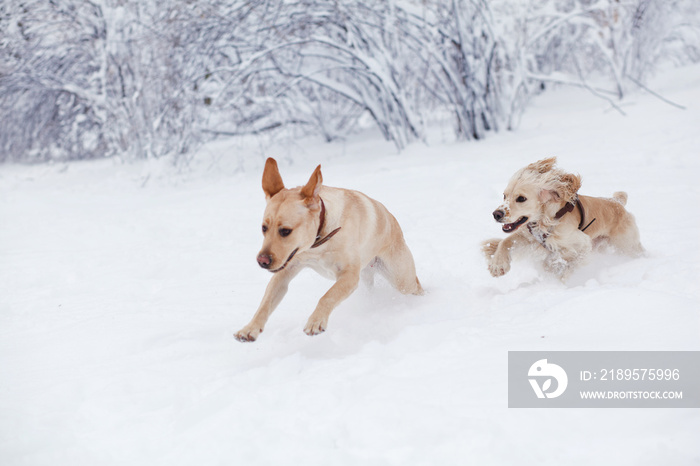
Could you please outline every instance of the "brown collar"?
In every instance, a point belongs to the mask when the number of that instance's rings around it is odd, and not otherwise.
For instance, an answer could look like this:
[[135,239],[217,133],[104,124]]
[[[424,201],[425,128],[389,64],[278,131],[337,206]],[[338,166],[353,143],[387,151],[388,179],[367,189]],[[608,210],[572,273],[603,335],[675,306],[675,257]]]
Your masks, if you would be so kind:
[[321,235],[325,222],[325,211],[326,213],[325,205],[322,199],[319,197],[321,205],[320,220],[319,226],[315,240],[311,248],[315,248],[320,246],[333,237],[342,227],[339,227],[332,231],[327,235],[321,239]]
[[570,212],[574,209],[575,205],[579,203],[577,198],[574,204],[573,204],[569,202],[566,203],[564,207],[563,207],[555,214],[554,219],[558,220],[564,216],[566,214]]
[[568,213],[574,210],[575,207],[577,207],[580,215],[580,222],[578,228],[579,230],[584,231],[596,220],[595,218],[584,227],[585,217],[585,211],[582,202],[577,196],[573,203],[567,202],[565,206],[560,209],[555,215],[554,218],[558,220]]

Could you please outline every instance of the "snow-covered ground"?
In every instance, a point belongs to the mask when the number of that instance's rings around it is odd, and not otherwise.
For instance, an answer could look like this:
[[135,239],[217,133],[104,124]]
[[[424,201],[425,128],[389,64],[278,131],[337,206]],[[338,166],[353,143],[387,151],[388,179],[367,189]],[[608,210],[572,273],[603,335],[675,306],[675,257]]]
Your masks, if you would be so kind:
[[[492,134],[482,142],[414,144],[400,154],[375,136],[333,145],[302,142],[264,151],[219,143],[205,148],[187,170],[172,170],[161,162],[130,164],[108,161],[64,165],[0,166],[0,465],[460,465],[464,464],[619,465],[699,464],[700,411],[696,409],[508,409],[507,404],[507,351],[512,350],[700,350],[700,215],[700,66],[670,72],[651,84],[662,95],[688,107],[682,111],[642,92],[621,103],[625,117],[583,90],[567,89],[545,93],[532,104],[517,132]],[[259,181],[265,156],[277,156],[287,186],[302,185],[319,162],[327,185],[357,189],[383,202],[401,223],[427,296],[402,296],[380,280],[372,290],[362,287],[332,314],[327,333],[311,338],[302,332],[306,319],[331,282],[310,271],[301,273],[257,342],[241,345],[231,335],[251,319],[271,275],[256,265],[264,200]],[[565,285],[521,259],[504,278],[491,278],[479,250],[480,240],[503,235],[491,216],[513,171],[528,163],[555,154],[561,167],[583,175],[583,194],[606,196],[626,190],[649,256],[636,259],[596,253]]]

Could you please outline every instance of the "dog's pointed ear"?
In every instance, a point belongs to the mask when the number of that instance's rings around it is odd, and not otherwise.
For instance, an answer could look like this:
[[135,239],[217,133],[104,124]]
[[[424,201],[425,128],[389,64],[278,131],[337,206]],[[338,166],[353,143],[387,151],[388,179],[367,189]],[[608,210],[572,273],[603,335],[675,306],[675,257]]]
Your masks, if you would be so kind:
[[284,188],[284,186],[276,161],[272,158],[267,158],[262,179],[262,187],[267,201]]
[[527,168],[531,170],[535,171],[541,174],[543,174],[550,171],[556,163],[556,157],[552,157],[550,158],[544,159],[531,164]]
[[321,170],[321,165],[318,165],[312,174],[308,182],[301,190],[301,194],[307,207],[314,209],[320,206],[320,197],[319,195],[323,180]]

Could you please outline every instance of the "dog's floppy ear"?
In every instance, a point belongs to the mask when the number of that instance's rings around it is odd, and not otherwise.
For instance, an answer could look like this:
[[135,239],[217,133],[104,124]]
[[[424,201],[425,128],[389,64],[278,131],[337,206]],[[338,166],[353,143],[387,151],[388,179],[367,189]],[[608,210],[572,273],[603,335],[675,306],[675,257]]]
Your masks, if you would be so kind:
[[323,180],[321,172],[321,165],[318,165],[312,174],[308,182],[301,190],[301,194],[307,207],[314,209],[320,205],[320,199],[319,195]]
[[541,174],[543,174],[551,170],[556,163],[556,157],[552,157],[550,158],[544,159],[531,164],[527,166],[527,168]]
[[580,175],[568,174],[563,174],[560,179],[561,183],[558,192],[559,196],[567,202],[573,202],[575,198],[577,193],[581,186],[581,179]]
[[581,185],[581,178],[579,175],[569,174],[562,174],[554,178],[553,183],[549,185],[550,189],[544,188],[541,189],[538,195],[539,200],[543,203],[564,201],[572,204]]
[[262,179],[262,187],[266,197],[266,200],[268,200],[284,188],[284,186],[276,161],[272,158],[267,158]]

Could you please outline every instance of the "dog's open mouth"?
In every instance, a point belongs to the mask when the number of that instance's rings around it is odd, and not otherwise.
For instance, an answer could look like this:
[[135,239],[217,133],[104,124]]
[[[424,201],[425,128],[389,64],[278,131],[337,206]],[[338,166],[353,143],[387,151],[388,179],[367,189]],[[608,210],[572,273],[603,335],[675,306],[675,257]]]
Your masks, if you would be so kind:
[[502,230],[504,232],[509,233],[513,232],[518,229],[518,227],[528,221],[528,217],[523,217],[516,222],[503,225]]
[[282,266],[276,269],[272,270],[269,272],[276,273],[284,269],[294,256],[297,252],[299,248],[294,249],[288,258]]

